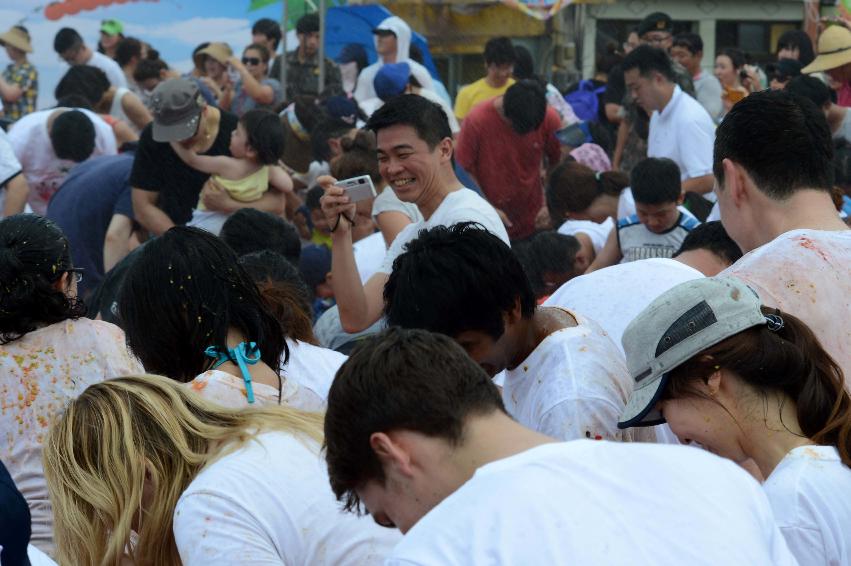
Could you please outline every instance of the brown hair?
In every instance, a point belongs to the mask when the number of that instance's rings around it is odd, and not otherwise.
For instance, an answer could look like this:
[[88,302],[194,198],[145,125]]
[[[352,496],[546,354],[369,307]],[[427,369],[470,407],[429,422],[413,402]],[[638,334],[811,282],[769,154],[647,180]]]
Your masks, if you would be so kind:
[[692,385],[695,380],[707,381],[714,372],[722,368],[733,372],[746,383],[761,391],[773,390],[781,392],[796,402],[798,424],[805,435],[817,444],[836,446],[844,464],[851,467],[851,398],[846,390],[842,369],[823,348],[817,338],[805,323],[793,315],[762,306],[765,315],[779,315],[784,323],[780,331],[772,331],[766,326],[753,327],[737,334],[701,352],[671,372],[662,399],[702,396]]
[[596,198],[602,195],[607,195],[619,197],[621,193],[629,184],[629,178],[625,173],[613,171],[607,172],[597,172],[585,165],[571,160],[565,160],[551,174],[546,190],[547,203],[551,217],[555,220],[565,219],[570,212],[577,213],[588,209]]
[[353,138],[343,138],[341,142],[342,154],[331,161],[330,168],[331,175],[340,180],[368,174],[378,189],[382,182],[377,159],[375,135],[371,131],[359,130]]
[[287,336],[292,339],[314,345],[319,345],[313,331],[310,302],[308,298],[294,285],[287,282],[277,282],[270,279],[258,282],[258,288],[263,299],[269,309],[286,330]]

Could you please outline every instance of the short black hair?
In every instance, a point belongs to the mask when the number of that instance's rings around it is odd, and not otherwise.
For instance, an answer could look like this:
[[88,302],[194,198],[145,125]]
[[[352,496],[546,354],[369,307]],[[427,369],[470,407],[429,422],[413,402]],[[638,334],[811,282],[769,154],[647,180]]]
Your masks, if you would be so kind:
[[138,38],[128,37],[121,40],[116,47],[115,54],[115,59],[119,66],[123,67],[129,64],[134,56],[141,59],[142,51],[142,43]]
[[57,32],[54,39],[54,51],[60,55],[70,49],[83,44],[83,39],[77,31],[71,28],[64,27]]
[[332,158],[332,152],[328,142],[332,139],[341,137],[356,127],[355,125],[344,120],[325,115],[310,131],[310,141],[313,160],[321,162],[328,161]]
[[252,27],[252,35],[256,35],[260,34],[264,35],[269,39],[274,40],[274,48],[277,49],[282,38],[282,32],[279,23],[269,18],[262,18],[254,23]]
[[538,232],[531,238],[512,246],[512,250],[518,258],[530,281],[534,295],[539,298],[546,295],[553,290],[548,287],[544,279],[544,273],[573,273],[576,254],[581,249],[581,244],[574,236],[562,234],[552,231]]
[[238,210],[229,216],[222,226],[220,237],[238,256],[265,250],[271,250],[284,256],[294,265],[298,265],[301,249],[301,244],[297,231],[293,225],[280,217],[270,213],[251,208],[244,208]]
[[511,124],[514,131],[521,135],[537,130],[543,122],[546,115],[547,108],[546,91],[539,81],[532,79],[525,79],[517,82],[506,90],[503,99],[503,112]]
[[60,80],[55,89],[54,96],[58,100],[73,94],[81,95],[87,99],[92,107],[97,105],[109,89],[111,85],[104,71],[97,67],[86,65],[72,65]]
[[161,78],[161,74],[163,70],[167,69],[167,65],[161,60],[156,60],[144,59],[139,61],[133,73],[133,79],[138,83],[153,78]]
[[305,196],[305,206],[310,210],[317,210],[321,208],[321,198],[324,194],[324,191],[322,187],[318,185],[315,185],[308,190]]
[[247,134],[248,144],[257,154],[258,162],[264,165],[275,165],[283,155],[285,135],[280,119],[276,113],[263,109],[253,109],[242,115],[239,120]]
[[804,66],[808,65],[815,59],[815,55],[813,47],[812,40],[806,32],[801,30],[790,30],[785,32],[779,37],[777,45],[778,50],[785,48],[793,49],[798,47],[799,53],[798,61]]
[[641,76],[646,76],[653,72],[658,72],[669,81],[673,82],[675,78],[672,61],[665,50],[645,44],[639,46],[629,53],[625,58],[622,65],[623,72],[627,72],[633,69],[638,69]]
[[744,168],[761,191],[773,199],[784,200],[797,190],[807,188],[830,192],[833,184],[833,146],[831,133],[822,109],[817,107],[810,101],[787,92],[767,90],[753,93],[735,104],[717,129],[714,147],[713,170],[719,186],[723,189],[724,183],[723,159],[729,159]]
[[299,18],[296,24],[296,32],[299,34],[318,33],[320,29],[320,21],[318,13],[308,13]]
[[452,137],[447,115],[440,105],[425,98],[414,94],[404,94],[391,99],[370,116],[365,127],[377,134],[380,130],[397,125],[406,125],[413,128],[430,149],[434,149],[442,140]]
[[56,104],[53,108],[70,108],[92,110],[92,105],[86,97],[80,94],[74,93],[57,99]]
[[678,201],[682,192],[680,170],[675,162],[667,158],[646,158],[634,166],[630,175],[630,183],[635,202],[650,205],[655,205]]
[[91,156],[95,148],[96,133],[94,125],[89,117],[80,110],[67,110],[58,115],[53,122],[50,132],[50,137],[53,149],[58,158],[70,160],[74,162],[83,162]]
[[831,100],[831,92],[829,87],[822,81],[814,77],[807,75],[800,75],[791,79],[785,86],[785,90],[793,95],[808,99],[819,108],[824,108]]
[[680,248],[673,257],[692,250],[704,249],[711,252],[731,265],[740,259],[743,254],[740,248],[730,237],[720,221],[713,221],[700,224],[689,232],[683,241]]
[[518,80],[535,78],[535,65],[533,57],[530,51],[524,45],[515,45],[516,60],[515,61],[513,73],[514,78]]
[[516,61],[516,52],[514,46],[508,37],[496,37],[487,41],[484,50],[484,60],[487,65],[493,64],[498,65],[514,64]]
[[680,47],[684,48],[694,55],[703,51],[703,41],[700,35],[690,32],[682,32],[673,37],[673,47]]
[[485,372],[452,339],[425,331],[391,328],[375,336],[364,339],[338,371],[329,392],[324,424],[326,461],[332,490],[348,511],[360,511],[360,501],[355,490],[370,481],[384,482],[385,476],[381,463],[369,443],[373,433],[397,430],[410,430],[457,445],[462,441],[465,422],[470,416],[506,412],[499,391]]
[[409,328],[420,328],[454,337],[467,330],[481,331],[496,339],[504,333],[503,314],[510,311],[519,298],[523,318],[531,318],[535,309],[535,297],[528,278],[522,266],[507,244],[478,224],[464,221],[451,227],[439,226],[419,232],[418,237],[407,244],[405,252],[396,258],[384,290],[385,312],[389,324]]

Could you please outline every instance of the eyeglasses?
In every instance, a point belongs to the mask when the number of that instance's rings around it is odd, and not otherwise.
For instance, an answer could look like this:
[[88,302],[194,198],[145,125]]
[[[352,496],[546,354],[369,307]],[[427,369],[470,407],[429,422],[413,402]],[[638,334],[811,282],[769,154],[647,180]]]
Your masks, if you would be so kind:
[[656,45],[661,44],[671,39],[673,35],[666,33],[660,33],[658,34],[647,34],[641,38],[649,44]]
[[262,62],[260,58],[252,57],[243,57],[241,60],[244,65],[256,66],[260,64]]
[[72,274],[75,282],[79,284],[82,281],[84,272],[85,270],[82,268],[72,268],[67,270],[68,273]]

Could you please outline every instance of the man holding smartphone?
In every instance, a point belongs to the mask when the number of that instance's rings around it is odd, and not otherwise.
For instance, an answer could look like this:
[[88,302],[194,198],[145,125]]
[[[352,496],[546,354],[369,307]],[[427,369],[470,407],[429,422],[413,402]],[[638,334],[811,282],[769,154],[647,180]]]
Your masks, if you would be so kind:
[[453,172],[452,161],[454,147],[447,116],[439,105],[417,95],[402,95],[391,100],[372,115],[366,127],[376,133],[379,168],[382,176],[401,201],[415,203],[426,220],[408,225],[393,241],[378,272],[362,285],[354,257],[349,218],[354,218],[355,207],[344,188],[334,184],[336,180],[325,175],[317,181],[326,190],[322,200],[322,209],[332,230],[332,284],[337,302],[343,331],[353,333],[367,328],[381,317],[384,305],[383,291],[396,257],[403,253],[405,245],[417,236],[420,230],[440,225],[449,226],[461,222],[477,222],[504,241],[509,242],[505,227],[493,207],[473,191],[462,186]]

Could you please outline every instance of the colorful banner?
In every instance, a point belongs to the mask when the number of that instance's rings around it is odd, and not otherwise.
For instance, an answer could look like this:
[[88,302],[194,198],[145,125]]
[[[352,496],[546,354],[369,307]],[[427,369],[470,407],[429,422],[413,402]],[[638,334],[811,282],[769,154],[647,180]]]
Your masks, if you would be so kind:
[[542,21],[545,21],[551,18],[561,10],[571,4],[574,0],[557,0],[554,2],[543,0],[502,0],[502,2],[508,6],[518,10],[529,16]]

